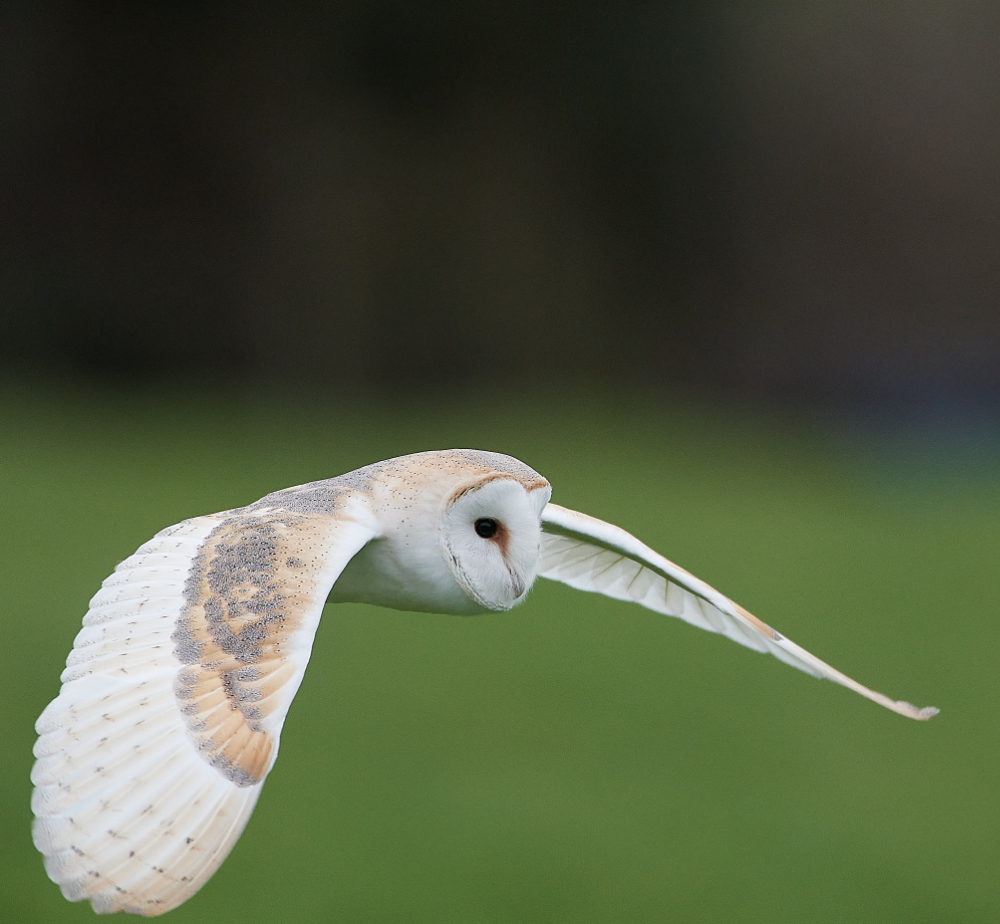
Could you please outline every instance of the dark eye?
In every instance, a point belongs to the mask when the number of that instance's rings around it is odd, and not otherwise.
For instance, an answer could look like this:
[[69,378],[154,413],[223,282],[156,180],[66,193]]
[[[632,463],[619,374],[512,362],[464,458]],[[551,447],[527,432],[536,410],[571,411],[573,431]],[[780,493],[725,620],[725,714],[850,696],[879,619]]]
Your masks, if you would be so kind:
[[494,519],[488,518],[480,518],[475,521],[475,531],[480,537],[489,539],[495,535],[498,529],[498,524]]

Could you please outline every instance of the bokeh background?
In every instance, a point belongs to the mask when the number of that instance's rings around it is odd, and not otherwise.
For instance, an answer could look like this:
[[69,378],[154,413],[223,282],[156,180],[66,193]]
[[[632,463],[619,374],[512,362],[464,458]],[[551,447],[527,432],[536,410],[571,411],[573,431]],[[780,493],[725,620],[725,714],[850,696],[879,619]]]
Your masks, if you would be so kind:
[[716,637],[640,610],[549,585],[508,616],[469,620],[341,606],[329,609],[274,772],[248,831],[213,881],[170,919],[419,922],[919,922],[1000,920],[997,702],[1000,397],[1000,7],[983,2],[512,2],[100,4],[13,0],[0,6],[0,618],[8,664],[0,715],[0,919],[22,922],[85,921],[90,907],[67,904],[46,877],[28,836],[32,722],[49,699],[89,598],[112,567],[162,526],[393,455],[442,446],[477,446],[519,456],[553,480],[558,501],[625,526],[836,666],[878,689],[944,710],[931,724],[915,724]]

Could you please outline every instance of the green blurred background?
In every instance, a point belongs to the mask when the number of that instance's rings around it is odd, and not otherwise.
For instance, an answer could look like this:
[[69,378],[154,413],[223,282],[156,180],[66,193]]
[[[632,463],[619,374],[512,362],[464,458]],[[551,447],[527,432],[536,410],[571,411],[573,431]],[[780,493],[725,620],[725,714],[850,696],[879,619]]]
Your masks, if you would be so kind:
[[178,921],[566,921],[934,922],[995,920],[998,861],[996,671],[1000,477],[974,452],[960,466],[888,441],[694,403],[517,394],[499,402],[438,393],[387,403],[197,390],[115,394],[8,388],[2,398],[3,629],[8,657],[2,724],[0,814],[5,920],[51,922],[90,919],[89,906],[69,905],[47,879],[28,836],[32,722],[50,697],[88,599],[114,564],[165,524],[403,452],[438,446],[481,446],[511,452],[547,473],[559,502],[623,524],[824,658],[879,690],[943,709],[930,724],[907,721],[849,692],[667,617],[544,582],[510,614],[468,619],[342,605],[328,607],[305,682],[285,727],[281,756],[247,832],[207,887],[170,916]]
[[405,452],[464,445],[515,454],[549,477],[558,501],[626,527],[840,669],[881,691],[943,709],[931,724],[909,722],[835,686],[665,617],[544,582],[514,613],[470,620],[344,606],[329,609],[280,756],[249,828],[215,878],[170,920],[485,922],[1000,922],[995,784],[1000,517],[1000,172],[1000,6],[975,0],[948,3],[620,2],[312,2],[95,5],[78,0],[11,0],[0,6],[0,620],[11,675],[0,703],[0,921],[51,922],[91,919],[48,881],[28,835],[32,723],[49,699],[89,599],[115,564],[165,525]]

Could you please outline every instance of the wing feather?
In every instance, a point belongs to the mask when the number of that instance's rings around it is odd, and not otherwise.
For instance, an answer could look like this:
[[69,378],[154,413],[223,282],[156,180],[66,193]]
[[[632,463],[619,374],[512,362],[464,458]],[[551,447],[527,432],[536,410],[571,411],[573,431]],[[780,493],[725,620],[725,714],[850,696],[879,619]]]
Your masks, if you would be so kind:
[[773,654],[781,660],[816,677],[828,678],[898,713],[911,718],[924,720],[938,714],[934,706],[920,709],[905,701],[895,701],[860,684],[796,645],[725,596],[648,547],[626,531],[592,517],[549,503],[542,513],[543,530],[539,576],[565,583],[578,589],[637,603],[654,611],[679,618],[695,626],[718,633],[755,650]]
[[330,588],[351,557],[376,535],[363,500],[345,496],[335,511],[313,512],[260,505],[187,521],[161,532],[118,566],[93,599],[63,673],[60,694],[40,715],[32,776],[35,845],[45,856],[46,870],[70,900],[89,899],[95,911],[157,915],[177,906],[202,886],[226,856],[248,820],[276,754],[284,717],[307,665],[323,604]]

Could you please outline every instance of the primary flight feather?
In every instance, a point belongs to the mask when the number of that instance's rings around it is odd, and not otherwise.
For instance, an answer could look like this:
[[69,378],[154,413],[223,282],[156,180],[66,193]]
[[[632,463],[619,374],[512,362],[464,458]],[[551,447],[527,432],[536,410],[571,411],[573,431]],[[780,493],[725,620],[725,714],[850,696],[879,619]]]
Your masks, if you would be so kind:
[[822,662],[715,590],[617,527],[551,503],[548,480],[516,459],[492,452],[450,450],[414,454],[371,465],[340,477],[275,492],[246,507],[184,521],[158,534],[117,567],[93,599],[63,673],[60,693],[38,719],[33,773],[34,838],[49,874],[70,900],[89,899],[95,911],[157,915],[176,907],[200,888],[224,859],[242,832],[277,756],[281,727],[305,671],[324,602],[366,602],[401,609],[468,615],[509,609],[524,600],[537,575],[672,615],[843,685],[907,717],[926,720],[938,712],[878,694]]

